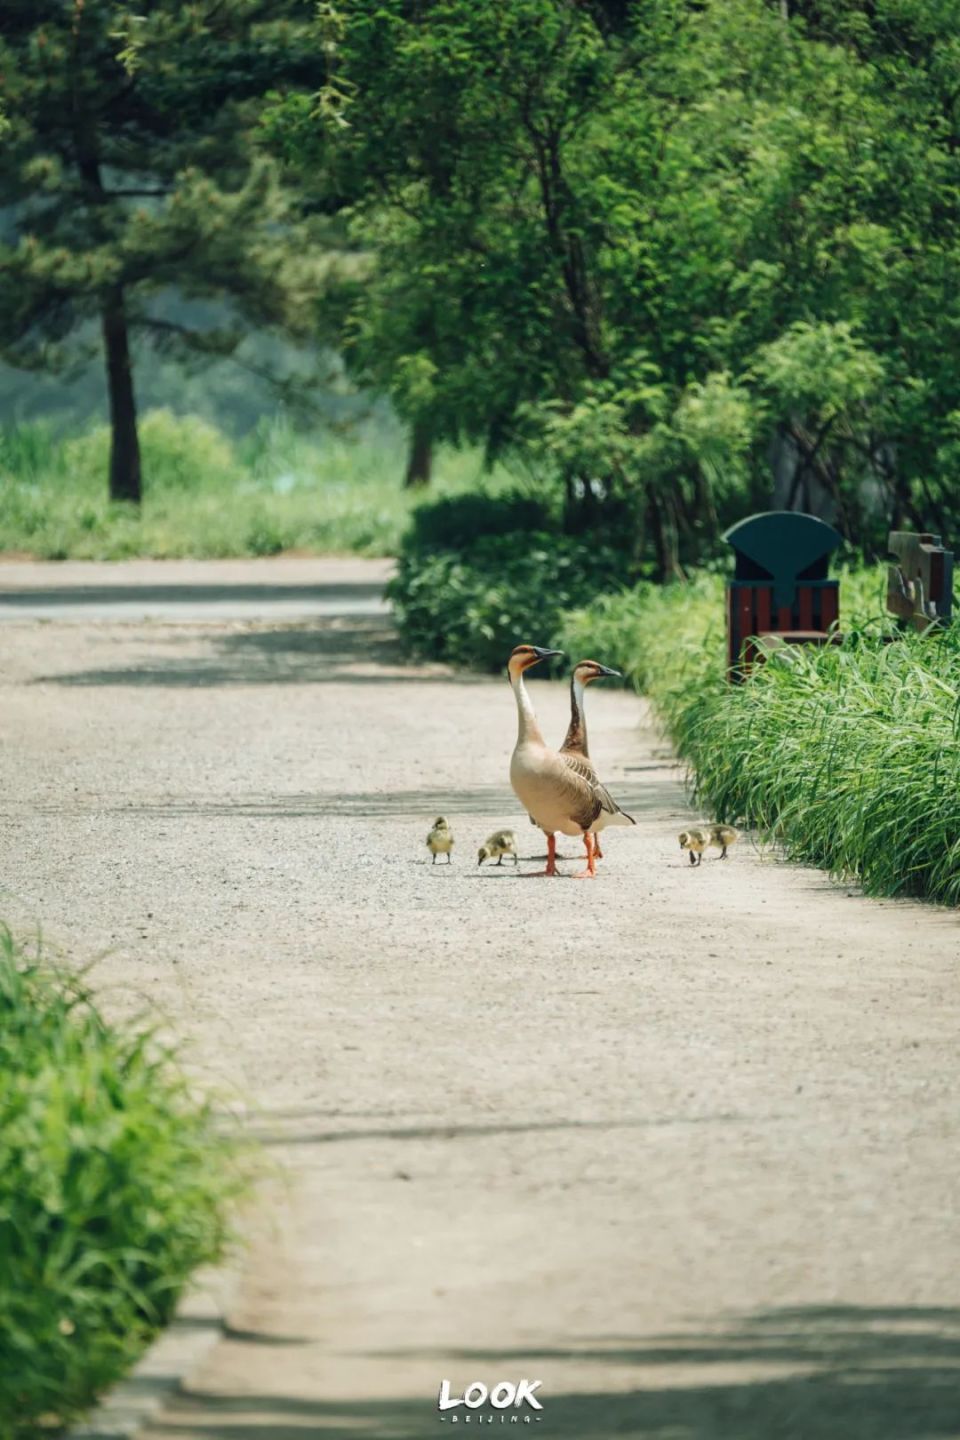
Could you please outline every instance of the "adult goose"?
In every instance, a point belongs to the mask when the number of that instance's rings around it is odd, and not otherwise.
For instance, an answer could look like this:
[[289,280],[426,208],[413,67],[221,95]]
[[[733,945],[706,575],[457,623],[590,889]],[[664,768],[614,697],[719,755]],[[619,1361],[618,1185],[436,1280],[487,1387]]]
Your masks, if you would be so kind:
[[[589,755],[585,708],[585,687],[596,680],[608,677],[621,678],[620,672],[589,659],[578,663],[572,672],[570,689],[571,711],[570,722],[560,750],[561,755],[578,757],[582,762],[585,771],[588,767],[594,783],[599,784],[599,777]],[[598,832],[608,825],[636,824],[633,819],[617,807],[614,815],[603,809],[593,827],[595,839],[595,855],[598,860],[603,858]]]
[[[583,836],[586,853],[586,868],[574,878],[595,878],[595,831],[599,817],[622,815],[612,798],[596,778],[590,761],[573,753],[565,755],[549,747],[543,737],[522,676],[527,669],[561,652],[530,645],[519,645],[513,650],[508,663],[508,673],[518,709],[518,732],[510,769],[511,784],[520,802],[547,837],[548,857],[546,869],[541,874],[551,876],[556,874],[556,833]],[[618,821],[608,819],[605,823],[633,823],[627,816]]]

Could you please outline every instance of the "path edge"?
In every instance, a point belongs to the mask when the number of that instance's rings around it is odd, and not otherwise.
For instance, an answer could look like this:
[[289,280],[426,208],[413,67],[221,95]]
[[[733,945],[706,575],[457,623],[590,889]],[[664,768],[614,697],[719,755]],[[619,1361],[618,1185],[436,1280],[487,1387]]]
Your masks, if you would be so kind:
[[90,1415],[66,1431],[63,1440],[137,1440],[145,1428],[160,1415],[170,1399],[179,1394],[210,1352],[228,1332],[228,1312],[238,1292],[243,1268],[237,1259],[220,1267],[199,1271],[185,1291],[169,1325],[156,1338],[130,1372],[103,1397]]

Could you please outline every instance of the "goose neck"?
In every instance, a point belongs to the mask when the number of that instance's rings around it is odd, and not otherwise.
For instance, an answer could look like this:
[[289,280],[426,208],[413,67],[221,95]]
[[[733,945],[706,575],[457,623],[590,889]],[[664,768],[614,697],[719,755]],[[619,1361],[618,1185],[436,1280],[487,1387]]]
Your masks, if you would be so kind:
[[522,673],[510,678],[517,704],[518,716],[518,745],[528,740],[543,743],[543,738],[529,694],[525,685]]

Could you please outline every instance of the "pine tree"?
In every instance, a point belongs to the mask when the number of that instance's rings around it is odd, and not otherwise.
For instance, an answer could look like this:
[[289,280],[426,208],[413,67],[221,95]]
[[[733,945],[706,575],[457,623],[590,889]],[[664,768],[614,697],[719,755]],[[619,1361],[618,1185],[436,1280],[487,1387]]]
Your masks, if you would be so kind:
[[[89,357],[93,321],[100,330],[112,429],[110,496],[139,503],[142,489],[130,337],[145,334],[156,344],[202,355],[229,355],[252,325],[307,333],[317,268],[271,162],[256,146],[256,121],[264,94],[287,80],[310,88],[316,61],[301,40],[313,6],[300,0],[155,0],[139,15],[107,0],[3,0],[0,30],[0,103],[6,128],[0,143],[0,204],[5,210],[5,234],[0,230],[0,355],[25,368],[67,367]],[[189,327],[164,316],[164,299],[175,291],[191,300],[227,299],[226,322],[213,327]]]

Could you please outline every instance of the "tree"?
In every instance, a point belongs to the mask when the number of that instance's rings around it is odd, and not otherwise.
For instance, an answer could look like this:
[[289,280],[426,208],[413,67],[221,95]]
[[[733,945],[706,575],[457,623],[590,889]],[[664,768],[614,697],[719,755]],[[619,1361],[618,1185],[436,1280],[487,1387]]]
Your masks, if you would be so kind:
[[390,394],[400,412],[439,439],[476,441],[549,461],[561,479],[569,528],[630,528],[661,578],[709,552],[723,523],[771,496],[771,451],[787,446],[796,466],[795,494],[824,507],[854,542],[881,549],[886,525],[904,516],[960,524],[960,506],[941,477],[960,451],[960,360],[953,338],[960,315],[960,95],[954,83],[960,50],[944,0],[822,0],[637,0],[628,6],[596,0],[341,0],[323,7],[323,49],[329,69],[318,97],[288,97],[271,119],[289,162],[347,215],[352,242],[371,256],[368,273],[337,296],[344,350],[355,375]]
[[[278,79],[309,86],[322,74],[301,43],[312,5],[301,0],[200,0],[190,5],[158,0],[137,14],[107,0],[5,0],[0,47],[0,98],[7,126],[0,149],[0,204],[7,208],[9,232],[0,244],[0,354],[22,367],[68,366],[89,352],[91,321],[99,325],[111,419],[110,495],[113,499],[139,502],[142,491],[131,342],[133,332],[194,357],[230,354],[250,325],[304,331],[311,325],[308,301],[317,289],[318,257],[307,249],[272,161],[255,149],[255,123],[264,94]],[[228,318],[214,326],[187,326],[164,315],[164,299],[173,289],[192,300],[227,299]]]

